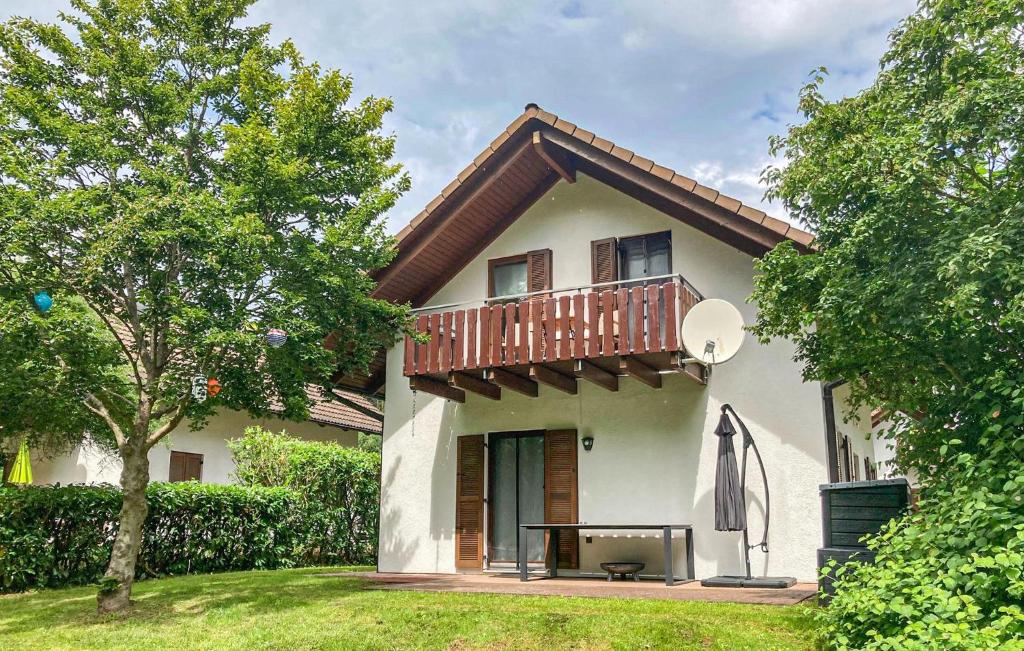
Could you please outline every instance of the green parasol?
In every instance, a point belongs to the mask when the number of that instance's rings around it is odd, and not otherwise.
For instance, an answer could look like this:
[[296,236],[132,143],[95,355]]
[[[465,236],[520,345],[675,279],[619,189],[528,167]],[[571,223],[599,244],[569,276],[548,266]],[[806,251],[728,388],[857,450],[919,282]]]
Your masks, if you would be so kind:
[[30,461],[29,450],[27,441],[23,440],[21,444],[10,474],[8,478],[9,483],[27,485],[32,484],[33,479]]

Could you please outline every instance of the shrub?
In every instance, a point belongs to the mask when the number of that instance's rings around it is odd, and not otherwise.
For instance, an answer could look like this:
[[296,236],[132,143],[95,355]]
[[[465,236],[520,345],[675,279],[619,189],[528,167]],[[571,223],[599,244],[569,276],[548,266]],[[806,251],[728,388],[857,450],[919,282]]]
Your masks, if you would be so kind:
[[923,489],[918,511],[887,526],[868,543],[877,554],[875,565],[849,565],[837,569],[836,594],[830,606],[818,614],[825,638],[836,649],[1024,649],[1024,460],[1010,447],[1020,447],[1020,441],[994,441],[987,455],[960,454],[954,461],[953,470]]
[[301,552],[304,564],[360,564],[373,562],[376,556],[379,502],[380,455],[374,452],[345,447],[329,442],[308,442],[284,434],[275,434],[255,426],[247,428],[243,437],[229,442],[236,466],[236,478],[241,484],[251,486],[285,486],[296,491],[306,510],[306,537]]
[[[250,488],[189,483],[151,484],[146,491],[149,508],[138,566],[138,577],[234,570],[280,568],[302,564],[306,533],[311,519],[295,493],[284,488]],[[101,578],[109,558],[121,502],[120,490],[111,486],[40,486],[20,488],[0,487],[0,592],[94,583]]]

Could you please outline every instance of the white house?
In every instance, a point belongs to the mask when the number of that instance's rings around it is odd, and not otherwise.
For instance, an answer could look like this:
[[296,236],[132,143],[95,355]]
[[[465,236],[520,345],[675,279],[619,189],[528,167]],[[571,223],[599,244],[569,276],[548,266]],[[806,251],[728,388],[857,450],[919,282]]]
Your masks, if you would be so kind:
[[[312,390],[316,401],[310,411],[309,420],[301,422],[287,421],[272,417],[255,419],[242,412],[223,410],[215,414],[203,428],[193,432],[187,423],[180,425],[149,452],[151,481],[177,481],[196,480],[206,483],[225,484],[233,482],[234,463],[226,441],[241,436],[247,426],[258,425],[275,432],[286,431],[293,436],[312,441],[332,441],[347,446],[357,446],[359,433],[380,434],[382,415],[377,405],[365,396],[347,391],[337,392],[344,401],[318,399],[319,391]],[[38,484],[119,484],[121,463],[116,454],[94,443],[87,441],[69,451],[57,454],[35,453],[32,460],[34,482]]]
[[[687,311],[701,298],[722,298],[739,307],[747,324],[754,322],[757,307],[746,302],[753,289],[755,259],[783,240],[807,251],[813,236],[531,105],[398,235],[398,257],[377,275],[377,297],[412,302],[423,341],[408,339],[388,350],[368,376],[347,379],[350,387],[385,393],[379,571],[443,573],[512,568],[518,549],[517,524],[551,522],[594,524],[672,523],[693,525],[695,577],[743,572],[740,535],[714,530],[715,429],[722,404],[731,404],[750,428],[765,459],[772,503],[769,554],[753,553],[754,571],[815,581],[815,549],[822,544],[818,485],[841,478],[836,446],[840,435],[859,462],[873,458],[870,413],[839,424],[827,443],[822,385],[803,383],[792,345],[782,340],[763,346],[749,336],[736,358],[712,371],[686,361],[678,330]],[[661,566],[662,542],[647,532],[561,532],[559,556],[563,574],[598,572],[601,561],[640,559],[656,572]],[[759,535],[763,513],[756,467],[748,481],[752,537]],[[531,535],[531,563],[544,561],[540,532]],[[676,568],[686,566],[686,551],[675,545]],[[841,391],[836,391],[837,414],[842,412]]]

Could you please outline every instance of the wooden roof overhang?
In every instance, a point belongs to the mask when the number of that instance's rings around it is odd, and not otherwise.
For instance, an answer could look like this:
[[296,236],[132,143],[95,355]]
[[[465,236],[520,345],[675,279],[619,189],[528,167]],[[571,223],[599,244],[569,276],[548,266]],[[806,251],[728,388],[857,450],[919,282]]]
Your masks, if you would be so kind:
[[[633,198],[753,256],[759,257],[781,242],[791,240],[800,250],[809,251],[814,236],[626,149],[530,104],[499,136],[396,236],[398,254],[389,266],[372,274],[378,284],[373,296],[419,308],[559,181],[574,182],[578,171],[605,183]],[[366,373],[338,379],[341,386],[369,393],[380,392],[384,383],[384,357],[383,352]]]

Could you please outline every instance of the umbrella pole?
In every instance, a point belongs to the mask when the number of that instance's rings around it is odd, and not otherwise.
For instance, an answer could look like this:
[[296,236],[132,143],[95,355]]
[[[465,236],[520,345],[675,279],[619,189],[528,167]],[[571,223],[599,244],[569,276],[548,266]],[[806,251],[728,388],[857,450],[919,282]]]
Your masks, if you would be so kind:
[[773,588],[787,588],[797,583],[794,577],[762,577],[754,578],[751,571],[750,550],[758,546],[765,554],[769,551],[767,539],[770,509],[770,497],[765,465],[754,440],[746,426],[731,405],[725,404],[721,406],[722,413],[729,411],[736,420],[743,435],[743,452],[741,466],[741,490],[745,513],[746,509],[746,472],[748,448],[752,447],[760,468],[765,495],[765,506],[764,529],[760,544],[749,545],[748,525],[746,520],[742,531],[743,535],[744,561],[746,573],[746,577],[714,577],[700,581],[702,585],[710,587],[750,587]]

